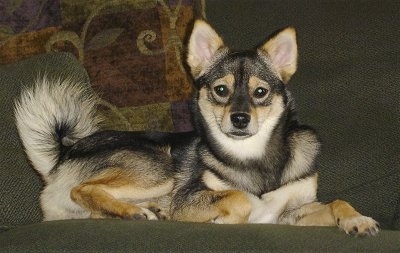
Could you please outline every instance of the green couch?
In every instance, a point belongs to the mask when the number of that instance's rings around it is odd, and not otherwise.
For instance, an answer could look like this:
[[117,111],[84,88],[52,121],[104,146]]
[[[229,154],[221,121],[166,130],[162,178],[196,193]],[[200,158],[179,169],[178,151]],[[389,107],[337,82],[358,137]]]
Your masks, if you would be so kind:
[[[49,52],[63,48],[71,49],[70,44],[52,43],[63,35],[74,36],[63,31],[79,30],[64,12],[60,12],[66,23],[57,20],[48,27],[42,26],[33,31],[24,31],[0,44],[1,65],[0,70],[0,113],[2,120],[0,127],[0,252],[240,252],[400,252],[400,84],[400,35],[398,16],[400,3],[396,1],[353,0],[311,1],[224,0],[204,1],[183,1],[180,15],[174,28],[182,41],[194,7],[196,15],[205,17],[223,36],[227,44],[239,49],[257,44],[273,31],[290,24],[297,28],[300,58],[298,71],[288,85],[296,100],[300,120],[315,127],[320,134],[323,144],[322,154],[318,161],[320,173],[318,198],[325,202],[339,198],[349,201],[362,213],[379,221],[383,231],[374,237],[354,238],[334,227],[300,227],[264,224],[223,225],[174,222],[135,221],[111,219],[101,220],[74,220],[41,222],[39,199],[42,182],[26,160],[13,121],[13,101],[22,87],[31,85],[33,79],[45,72],[52,76],[67,76],[86,81],[105,99],[101,113],[108,119],[107,128],[120,129],[154,129],[170,131],[190,130],[187,109],[189,79],[179,72],[181,64],[174,60],[181,58],[174,50],[181,47],[176,41],[157,38],[144,41],[147,49],[141,50],[142,56],[134,53],[129,56],[117,45],[124,45],[124,38],[128,41],[127,28],[110,42],[104,40],[123,30],[111,29],[100,37],[98,30],[89,28],[87,34],[89,43],[82,48],[75,40],[76,49],[72,53]],[[106,23],[108,28],[114,27],[109,23],[126,21],[122,16],[146,18],[153,22],[157,17],[161,24],[167,23],[174,14],[165,10],[164,1],[130,1],[128,5],[104,13],[90,23],[97,28]],[[122,89],[117,85],[129,76],[133,85]],[[76,1],[61,1],[61,10],[70,8]],[[54,16],[59,5],[43,8]],[[123,61],[134,66],[129,72],[124,66],[114,67]],[[181,1],[169,1],[171,11]],[[162,45],[169,45],[168,50],[156,51]],[[144,56],[148,57],[138,62],[131,59]],[[129,98],[127,94],[133,89],[135,94]],[[159,33],[167,37],[165,30],[160,29]],[[148,29],[143,21],[141,29]],[[27,51],[17,47],[23,44]],[[165,65],[157,65],[161,59]],[[81,15],[92,16],[83,11]],[[144,45],[137,42],[138,48]]]

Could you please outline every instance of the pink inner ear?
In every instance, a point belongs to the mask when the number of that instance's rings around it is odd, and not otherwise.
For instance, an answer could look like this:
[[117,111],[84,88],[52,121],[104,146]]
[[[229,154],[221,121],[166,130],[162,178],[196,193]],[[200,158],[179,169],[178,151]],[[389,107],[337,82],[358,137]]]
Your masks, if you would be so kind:
[[208,42],[208,40],[203,34],[199,34],[196,38],[195,41],[196,49],[196,53],[199,59],[202,60],[209,60],[211,57],[211,53],[210,46]]
[[282,41],[278,41],[277,44],[278,44],[274,50],[272,57],[273,64],[277,67],[280,68],[293,63],[295,55],[294,49],[294,45],[290,39],[282,39]]

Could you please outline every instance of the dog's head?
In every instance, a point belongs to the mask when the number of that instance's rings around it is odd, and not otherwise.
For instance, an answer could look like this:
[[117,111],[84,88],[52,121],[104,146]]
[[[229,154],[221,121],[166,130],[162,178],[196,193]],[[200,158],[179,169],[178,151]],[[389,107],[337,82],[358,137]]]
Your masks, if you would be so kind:
[[297,47],[295,30],[290,27],[276,33],[260,46],[252,50],[244,51],[232,51],[225,46],[222,39],[211,26],[204,21],[199,20],[195,22],[189,41],[187,61],[198,91],[196,101],[207,131],[220,143],[228,143],[224,146],[237,146],[237,149],[244,148],[247,142],[251,146],[266,141],[284,112],[288,102],[288,97],[285,86],[297,68]]

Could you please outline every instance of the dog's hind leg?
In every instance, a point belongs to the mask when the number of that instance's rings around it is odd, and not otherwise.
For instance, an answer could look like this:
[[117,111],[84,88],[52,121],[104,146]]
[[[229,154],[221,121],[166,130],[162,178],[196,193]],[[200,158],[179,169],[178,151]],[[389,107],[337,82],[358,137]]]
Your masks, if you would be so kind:
[[172,207],[172,219],[181,221],[200,222],[208,222],[215,223],[232,224],[243,223],[247,222],[249,216],[251,211],[251,203],[247,195],[243,192],[235,190],[216,191],[208,190],[202,190],[193,193],[187,196],[176,195]]
[[102,185],[92,184],[83,184],[74,188],[71,192],[71,198],[77,203],[83,207],[91,211],[90,218],[118,217],[128,219],[155,219],[153,214],[145,209],[137,206],[114,198],[108,193],[104,190]]
[[[154,184],[144,186],[142,182],[147,180],[136,176],[135,178],[132,174],[121,169],[109,169],[100,175],[86,181],[72,189],[71,194],[71,199],[84,208],[91,211],[91,218],[117,217],[125,219],[149,219],[156,220],[158,216],[147,208],[132,203],[132,200],[137,200],[160,197],[169,193],[172,189],[173,181],[167,179],[163,182],[158,182]],[[151,209],[157,210],[153,202]]]
[[368,235],[375,235],[379,230],[379,224],[372,218],[364,216],[355,210],[348,202],[340,200],[336,200],[328,204],[324,204],[317,202],[313,202],[302,206],[297,209],[285,211],[281,216],[279,220],[279,224],[287,224],[303,226],[337,226],[342,229],[348,234],[359,236]]

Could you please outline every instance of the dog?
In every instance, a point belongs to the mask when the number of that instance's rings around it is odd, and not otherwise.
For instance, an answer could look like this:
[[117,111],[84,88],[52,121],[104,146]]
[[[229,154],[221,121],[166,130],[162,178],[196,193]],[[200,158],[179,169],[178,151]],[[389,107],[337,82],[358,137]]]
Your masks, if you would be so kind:
[[288,27],[273,34],[261,45],[250,50],[236,51],[229,49],[215,30],[205,20],[196,20],[187,45],[187,63],[195,85],[192,104],[193,124],[196,130],[191,133],[132,132],[101,131],[101,122],[96,113],[97,98],[86,85],[70,80],[52,80],[45,78],[38,79],[33,87],[24,90],[15,104],[16,125],[27,155],[33,166],[43,178],[45,185],[40,197],[44,220],[117,217],[127,219],[144,219],[153,220],[168,219],[180,221],[233,224],[240,223],[270,223],[312,226],[337,226],[349,234],[360,235],[375,235],[380,229],[376,221],[359,213],[346,201],[337,200],[325,205],[316,201],[317,173],[315,161],[320,149],[320,142],[315,131],[310,127],[298,124],[293,99],[286,85],[297,69],[297,45],[295,28]]

